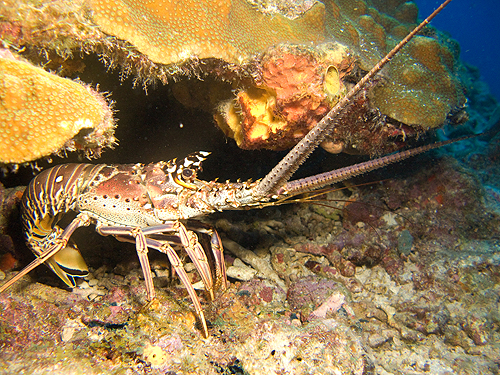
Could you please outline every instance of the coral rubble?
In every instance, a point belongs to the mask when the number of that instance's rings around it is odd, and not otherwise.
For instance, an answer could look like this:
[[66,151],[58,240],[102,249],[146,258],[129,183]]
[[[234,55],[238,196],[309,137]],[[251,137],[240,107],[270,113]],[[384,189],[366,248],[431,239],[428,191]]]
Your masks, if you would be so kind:
[[15,58],[11,53],[4,53],[4,57],[0,57],[0,122],[1,126],[0,137],[0,164],[16,164],[28,162],[53,154],[80,149],[88,156],[100,154],[102,148],[112,146],[115,142],[113,116],[106,99],[96,91],[80,83],[59,77],[29,63]]

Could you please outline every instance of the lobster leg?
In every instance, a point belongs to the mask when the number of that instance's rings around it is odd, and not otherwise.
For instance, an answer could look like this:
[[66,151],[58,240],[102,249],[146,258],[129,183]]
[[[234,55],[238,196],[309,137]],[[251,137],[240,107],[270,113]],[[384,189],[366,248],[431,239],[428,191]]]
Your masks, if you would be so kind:
[[[76,229],[80,227],[89,225],[91,219],[85,214],[81,213],[60,233],[55,232],[55,238],[51,240],[52,244],[45,250],[37,254],[37,258],[28,265],[12,278],[0,287],[0,294],[21,278],[32,270],[48,260],[61,250],[65,249],[71,236]],[[59,273],[53,268],[58,265],[51,265],[51,267],[59,276]],[[61,229],[56,227],[55,230],[59,232]]]
[[186,229],[185,226],[179,223],[174,222],[167,224],[149,227],[142,229],[138,228],[118,227],[106,227],[104,226],[96,228],[99,233],[103,235],[112,235],[121,240],[129,241],[129,237],[135,237],[136,247],[141,262],[141,266],[145,277],[148,299],[152,299],[155,295],[152,280],[152,276],[147,254],[148,247],[154,248],[167,255],[171,264],[187,290],[194,305],[196,313],[202,324],[205,337],[208,337],[208,330],[206,322],[199,299],[184,269],[181,261],[174,249],[166,242],[145,237],[148,235],[159,234],[171,231],[178,231],[178,237],[185,248],[187,253],[194,263],[212,299],[213,299],[213,281],[208,261],[204,250],[198,241],[195,233]]
[[196,234],[192,231],[187,230],[183,224],[179,223],[178,230],[180,240],[186,251],[193,262],[199,273],[205,286],[205,288],[208,292],[212,301],[214,298],[214,287],[212,273],[207,257],[203,248],[199,242]]
[[[155,295],[149,261],[147,257],[147,252],[146,235],[161,234],[165,232],[178,232],[177,235],[189,256],[194,263],[211,298],[213,301],[214,296],[213,287],[213,280],[209,263],[204,250],[199,242],[195,233],[186,229],[183,224],[176,222],[144,228],[113,227],[103,226],[97,228],[98,232],[103,235],[111,235],[125,239],[129,237],[135,238],[137,252],[139,257],[144,275],[148,297],[151,300]],[[155,241],[158,243],[163,243],[163,241]]]
[[204,233],[210,236],[210,243],[212,251],[214,257],[215,267],[215,273],[216,283],[215,288],[219,288],[222,281],[223,287],[225,290],[227,287],[227,277],[226,270],[223,253],[223,249],[222,242],[216,230],[209,225],[201,222],[193,220],[188,222],[188,228],[193,230],[196,232]]
[[227,279],[226,268],[223,253],[223,249],[222,242],[219,236],[217,231],[211,229],[211,246],[215,257],[216,267],[216,272],[217,286],[219,285],[219,281],[222,281],[224,289],[227,289]]
[[103,226],[95,228],[101,235],[128,236],[135,238],[136,249],[144,276],[147,294],[147,299],[150,301],[155,298],[155,293],[151,269],[147,253],[148,253],[148,249],[145,236],[141,228],[117,227],[110,227]]
[[[182,234],[165,235],[164,231],[174,231],[174,224],[166,224],[142,229],[143,236],[160,235],[153,239],[158,243],[176,244],[184,247],[190,258],[193,262],[211,299],[214,300],[214,286],[211,268],[204,249],[198,241],[196,234],[188,230],[183,226]],[[225,264],[220,265],[220,259],[223,259],[219,237],[216,234],[216,242],[212,233],[211,242],[211,248],[217,258],[215,261],[215,274],[217,279],[215,288],[218,288],[221,283],[221,277],[225,288],[227,287],[226,278]],[[103,235],[113,235],[118,241],[136,243],[130,232],[122,227],[101,227],[98,231]],[[214,243],[218,244],[216,251]],[[146,237],[148,241],[152,238]]]
[[174,268],[177,274],[186,288],[195,308],[195,311],[201,322],[203,327],[203,333],[205,338],[209,337],[208,336],[208,330],[206,322],[202,308],[198,296],[195,291],[189,279],[181,261],[174,249],[167,243],[147,238],[146,241],[148,246],[157,250],[167,255],[171,264]]
[[166,224],[148,227],[142,229],[144,235],[159,234],[166,232],[177,232],[176,236],[180,239],[181,243],[184,247],[190,258],[193,262],[201,277],[207,292],[208,292],[212,301],[214,298],[214,287],[211,269],[205,251],[199,242],[197,236],[193,231],[187,230],[183,224],[179,222],[172,222]]

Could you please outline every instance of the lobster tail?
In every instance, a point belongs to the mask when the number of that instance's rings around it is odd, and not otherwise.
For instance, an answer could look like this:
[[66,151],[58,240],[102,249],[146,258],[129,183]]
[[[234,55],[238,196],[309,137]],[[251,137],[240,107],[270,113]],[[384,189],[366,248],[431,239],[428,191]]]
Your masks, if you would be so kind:
[[[40,173],[30,182],[23,196],[22,205],[22,219],[25,231],[26,239],[28,245],[37,257],[41,257],[53,243],[54,239],[58,237],[63,230],[56,225],[63,214],[73,209],[78,196],[88,185],[103,166],[87,164],[67,164],[51,168]],[[44,262],[70,287],[76,287],[74,277],[82,277],[88,275],[88,268],[78,249],[75,244],[71,243],[59,250]]]
[[76,244],[72,242],[67,246],[59,251],[53,256],[45,262],[65,283],[67,285],[72,288],[76,287],[75,277],[84,277],[88,275],[88,268]]

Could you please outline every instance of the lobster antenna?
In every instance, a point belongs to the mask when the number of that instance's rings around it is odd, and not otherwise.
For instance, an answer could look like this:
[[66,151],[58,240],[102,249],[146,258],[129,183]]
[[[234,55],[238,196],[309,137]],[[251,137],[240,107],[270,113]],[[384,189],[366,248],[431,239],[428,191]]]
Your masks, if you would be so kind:
[[332,130],[335,124],[335,119],[354,97],[400,50],[438,14],[453,0],[445,0],[434,12],[423,21],[401,41],[384,57],[332,108],[329,113],[322,118],[292,150],[266,175],[255,189],[252,196],[256,199],[261,199],[274,193],[289,180],[290,177]]
[[49,251],[51,252],[41,254],[41,256],[32,261],[32,262],[10,279],[4,284],[0,288],[0,293],[2,293],[21,278],[32,270],[36,268],[43,263],[60,250],[60,248],[55,248],[56,251]]
[[406,159],[423,153],[432,150],[457,142],[476,137],[482,136],[484,133],[465,136],[450,140],[438,142],[399,152],[382,157],[346,167],[304,178],[288,182],[282,187],[278,189],[277,194],[279,196],[284,194],[289,195],[295,195],[307,192],[363,174],[371,171]]

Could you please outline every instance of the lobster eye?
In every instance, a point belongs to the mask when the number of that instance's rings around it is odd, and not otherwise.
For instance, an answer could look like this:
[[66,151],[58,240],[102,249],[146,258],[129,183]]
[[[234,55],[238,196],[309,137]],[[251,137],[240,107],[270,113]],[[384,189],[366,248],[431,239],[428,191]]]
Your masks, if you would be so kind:
[[189,179],[193,177],[194,175],[194,171],[190,169],[184,169],[182,172],[182,177],[185,179]]

